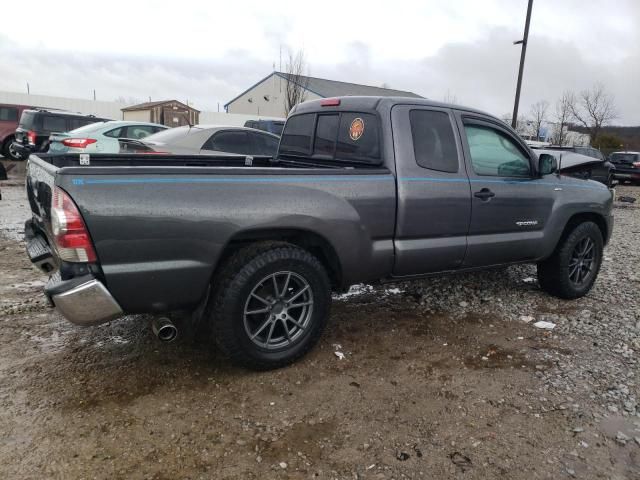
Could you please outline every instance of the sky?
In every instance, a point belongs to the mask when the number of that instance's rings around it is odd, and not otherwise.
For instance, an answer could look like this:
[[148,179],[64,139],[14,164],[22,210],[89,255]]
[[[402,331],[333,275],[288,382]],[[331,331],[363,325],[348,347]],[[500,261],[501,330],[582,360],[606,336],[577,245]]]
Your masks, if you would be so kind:
[[[94,88],[98,100],[146,101],[173,98],[192,103],[197,109],[214,111],[271,72],[286,63],[287,52],[303,50],[311,76],[411,91],[436,101],[449,100],[501,116],[512,111],[520,49],[512,43],[522,37],[528,0],[375,1],[351,2],[327,0],[320,2],[247,0],[238,2],[187,0],[175,2],[113,0],[109,2],[30,0],[28,29],[21,21],[3,22],[0,28],[0,90],[25,92],[27,81],[33,94],[93,98]],[[579,92],[601,82],[614,98],[618,114],[613,124],[640,126],[640,0],[534,0],[520,107],[521,114],[527,115],[533,103],[545,99],[553,106],[564,90]]]

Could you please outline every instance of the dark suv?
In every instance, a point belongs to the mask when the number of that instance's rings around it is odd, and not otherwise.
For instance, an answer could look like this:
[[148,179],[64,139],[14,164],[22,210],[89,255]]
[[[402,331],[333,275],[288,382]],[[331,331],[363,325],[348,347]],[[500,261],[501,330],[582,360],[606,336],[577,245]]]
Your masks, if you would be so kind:
[[25,159],[33,152],[46,152],[49,147],[49,138],[52,133],[60,133],[69,131],[92,123],[109,121],[109,119],[100,118],[93,115],[88,115],[57,110],[33,109],[35,110],[23,110],[18,127],[15,133],[15,139],[11,147],[21,159]]
[[250,128],[256,129],[268,132],[276,135],[281,136],[284,126],[285,122],[282,120],[249,120],[245,122],[244,126]]

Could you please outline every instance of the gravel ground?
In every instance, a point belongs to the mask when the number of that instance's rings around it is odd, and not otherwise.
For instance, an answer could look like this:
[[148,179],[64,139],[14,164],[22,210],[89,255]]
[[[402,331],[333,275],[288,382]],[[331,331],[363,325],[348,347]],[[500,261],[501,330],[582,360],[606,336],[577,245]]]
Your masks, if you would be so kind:
[[[617,479],[640,478],[640,394],[636,352],[640,351],[640,310],[639,299],[640,205],[616,203],[616,228],[594,291],[584,298],[571,302],[554,299],[539,290],[534,267],[528,266],[380,287],[360,286],[336,298],[329,328],[318,347],[296,365],[275,372],[255,373],[234,368],[204,340],[186,331],[179,343],[161,345],[152,337],[146,316],[128,317],[88,330],[73,326],[47,307],[40,292],[46,279],[29,265],[21,240],[22,224],[28,212],[19,169],[12,170],[9,182],[0,182],[0,321],[4,333],[0,338],[0,478],[148,478],[152,479],[203,478],[324,478],[328,479],[385,478],[604,478]],[[640,188],[619,187],[616,194],[640,198]],[[553,322],[553,331],[534,327],[537,321]]]

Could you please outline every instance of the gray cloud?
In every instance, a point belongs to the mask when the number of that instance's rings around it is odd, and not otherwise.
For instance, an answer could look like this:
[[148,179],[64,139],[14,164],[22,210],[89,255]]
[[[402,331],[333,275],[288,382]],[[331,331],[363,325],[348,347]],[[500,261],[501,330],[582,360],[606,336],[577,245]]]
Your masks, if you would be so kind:
[[[100,100],[112,100],[120,96],[147,99],[174,98],[192,101],[199,109],[214,110],[269,73],[274,59],[263,59],[244,49],[228,52],[220,58],[208,60],[185,60],[154,56],[88,54],[19,47],[5,37],[0,36],[0,63],[5,66],[0,81],[1,90],[25,91],[25,82],[29,81],[33,93],[91,98],[94,87]],[[494,28],[482,40],[471,43],[448,43],[434,55],[418,61],[378,61],[367,44],[358,41],[345,46],[347,61],[337,64],[317,64],[309,57],[311,75],[344,81],[378,85],[386,83],[393,88],[413,91],[435,100],[442,100],[448,92],[456,96],[458,103],[480,108],[498,116],[511,111],[520,49],[511,43],[522,34],[518,29]],[[640,124],[640,97],[633,82],[640,77],[640,54],[636,45],[627,55],[617,60],[587,56],[572,43],[535,34],[530,37],[520,111],[527,114],[531,104],[543,98],[552,103],[566,89],[578,91],[601,81],[614,96],[620,114],[616,124]],[[268,41],[274,45],[282,43],[279,27],[267,32]]]

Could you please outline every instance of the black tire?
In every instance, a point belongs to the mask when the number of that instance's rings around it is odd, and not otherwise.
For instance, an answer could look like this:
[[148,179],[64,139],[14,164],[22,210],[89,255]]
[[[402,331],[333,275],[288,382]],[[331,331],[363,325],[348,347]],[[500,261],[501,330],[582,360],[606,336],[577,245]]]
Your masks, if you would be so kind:
[[[326,271],[318,259],[305,250],[294,245],[282,242],[264,242],[245,247],[234,253],[214,277],[213,286],[214,290],[211,314],[212,334],[218,346],[235,364],[254,370],[267,370],[283,367],[302,357],[317,343],[326,325],[330,313],[331,297],[331,287]],[[296,295],[302,295],[309,299],[311,306],[293,308],[289,303],[284,304],[287,295],[290,301]],[[307,322],[304,329],[283,319],[279,315],[287,316],[289,311],[293,317],[304,310],[304,320],[297,319],[301,324]],[[263,280],[275,276],[276,295],[266,295],[262,292],[269,287]],[[259,297],[258,306],[272,309],[266,313],[252,314],[249,305]],[[276,331],[280,332],[281,345],[268,345]],[[260,326],[270,321],[274,324],[273,329],[269,326],[260,331]],[[251,334],[259,331],[263,332],[254,341]],[[278,288],[282,288],[282,301],[278,295]],[[277,279],[280,275],[284,276],[279,286]],[[295,281],[300,284],[296,294]],[[271,302],[278,301],[270,306],[264,300]]]
[[11,144],[13,141],[13,137],[8,137],[3,144],[2,149],[2,154],[6,160],[20,161],[25,159],[22,156],[16,152],[11,148]]
[[[538,264],[537,268],[539,284],[543,290],[554,296],[565,299],[574,299],[586,295],[591,289],[597,277],[602,261],[604,244],[602,234],[598,226],[589,220],[575,226],[562,237],[551,257]],[[591,241],[593,249],[593,259],[587,268],[585,257],[578,261],[580,249]],[[586,275],[580,280],[582,274]]]

